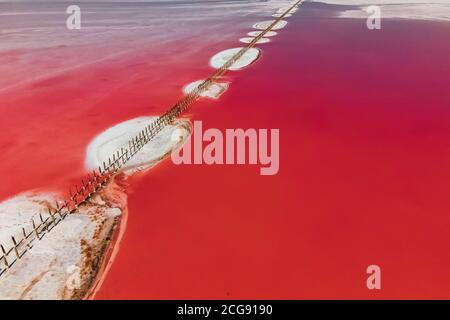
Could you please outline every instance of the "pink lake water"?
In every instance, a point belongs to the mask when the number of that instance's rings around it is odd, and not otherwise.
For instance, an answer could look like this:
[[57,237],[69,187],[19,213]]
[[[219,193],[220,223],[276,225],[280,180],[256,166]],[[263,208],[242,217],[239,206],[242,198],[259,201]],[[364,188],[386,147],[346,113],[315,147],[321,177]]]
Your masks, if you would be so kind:
[[[146,174],[129,180],[129,217],[119,251],[95,299],[206,299],[413,298],[449,298],[450,287],[449,222],[450,201],[447,195],[449,179],[450,95],[448,91],[450,64],[449,24],[426,21],[384,21],[382,31],[368,31],[364,20],[334,19],[337,7],[306,3],[271,43],[260,45],[262,56],[255,64],[241,71],[229,73],[230,89],[217,101],[201,100],[190,109],[186,117],[202,121],[205,128],[280,128],[280,173],[274,177],[260,176],[256,166],[175,166],[168,159]],[[196,13],[189,15],[175,6],[108,9],[104,19],[92,14],[86,33],[64,38],[62,30],[56,32],[61,38],[26,39],[29,30],[22,31],[25,41],[2,41],[0,56],[0,127],[2,131],[0,146],[4,162],[0,170],[4,183],[0,185],[0,198],[5,199],[26,190],[65,190],[84,173],[85,147],[94,136],[112,125],[138,116],[160,114],[182,96],[181,88],[189,82],[206,77],[212,70],[208,65],[209,58],[220,50],[240,46],[238,39],[250,31],[253,23],[267,19],[276,9],[254,3],[228,7],[220,2],[206,6],[199,2]],[[367,291],[365,269],[373,263],[382,267],[382,291]],[[122,21],[130,15],[142,24],[130,26]],[[171,21],[161,22],[159,16],[171,16]],[[108,28],[109,23],[117,27],[117,35]]]

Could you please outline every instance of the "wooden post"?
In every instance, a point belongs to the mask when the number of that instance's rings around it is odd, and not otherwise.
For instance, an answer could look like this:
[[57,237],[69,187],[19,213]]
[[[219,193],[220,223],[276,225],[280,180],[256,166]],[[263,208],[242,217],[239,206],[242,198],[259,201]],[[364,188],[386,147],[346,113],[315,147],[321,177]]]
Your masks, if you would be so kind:
[[15,236],[11,236],[14,246],[14,249],[17,259],[20,259],[20,257],[17,246],[17,243],[14,237]]
[[9,264],[7,259],[7,255],[5,250],[3,246],[4,245],[0,245],[1,250],[3,254],[4,263],[7,269],[9,269]]
[[52,221],[54,225],[55,226],[56,226],[56,222],[55,217],[50,208],[48,210],[50,215],[52,219]]
[[34,219],[32,217],[32,223],[33,229],[37,238],[39,239],[37,240],[40,240],[39,233],[36,227]]
[[40,212],[39,214],[41,222],[41,225],[44,225],[44,229],[48,232],[48,229],[46,223],[44,223],[44,221],[42,217],[42,215]]

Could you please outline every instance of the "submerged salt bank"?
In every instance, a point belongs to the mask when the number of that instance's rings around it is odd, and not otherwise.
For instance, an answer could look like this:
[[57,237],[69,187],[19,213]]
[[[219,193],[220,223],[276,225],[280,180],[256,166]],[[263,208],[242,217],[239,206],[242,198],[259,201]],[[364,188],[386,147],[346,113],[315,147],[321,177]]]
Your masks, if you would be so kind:
[[450,21],[450,0],[313,0],[313,2],[318,2],[330,4],[342,5],[338,16],[344,18],[357,18],[366,19],[370,15],[366,12],[366,8],[369,6],[375,5],[380,7],[382,19],[387,18],[417,19],[422,20]]

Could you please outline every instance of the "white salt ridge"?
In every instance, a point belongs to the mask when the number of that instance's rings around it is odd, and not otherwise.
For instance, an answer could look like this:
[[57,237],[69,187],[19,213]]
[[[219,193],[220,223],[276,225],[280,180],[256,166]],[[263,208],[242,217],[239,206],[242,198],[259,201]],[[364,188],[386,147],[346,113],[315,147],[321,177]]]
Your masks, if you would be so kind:
[[[214,99],[218,99],[228,88],[229,84],[227,83],[214,83],[209,86],[207,90],[203,91],[200,95],[200,96],[209,98]],[[183,88],[183,92],[186,94],[190,93],[200,86],[204,81],[205,80],[198,80],[187,85]]]
[[[160,132],[124,165],[121,170],[128,175],[132,174],[138,171],[147,170],[155,165],[174,150],[178,148],[190,135],[190,122],[187,120],[177,120],[172,124],[167,126]],[[87,169],[93,170],[102,165],[103,161],[107,164],[107,159],[120,149],[128,147],[128,142],[147,126],[157,119],[157,117],[140,117],[120,123],[104,131],[92,140],[88,146],[85,161]],[[172,138],[173,133],[176,129],[180,133],[178,141],[173,141]]]
[[[244,37],[239,40],[239,41],[247,44],[252,42],[255,38],[256,37]],[[256,42],[256,44],[261,44],[268,43],[272,40],[263,37],[263,38],[258,39]]]
[[[277,18],[278,18],[282,16],[283,16],[283,15],[284,14],[278,13],[276,13],[271,16]],[[292,16],[292,14],[288,14],[284,15],[284,16],[284,18],[288,18]]]
[[[289,7],[286,7],[278,9],[276,13],[282,14],[286,12],[291,8]],[[289,14],[290,14],[294,13],[298,11],[298,7],[296,7],[292,8],[289,12]]]
[[[256,37],[260,35],[260,34],[264,32],[262,31],[252,31],[247,34],[247,35],[252,37]],[[267,31],[269,32],[265,33],[264,37],[272,37],[277,35],[277,32],[273,31]]]
[[[236,71],[241,69],[249,65],[255,61],[259,57],[260,53],[259,49],[255,48],[250,48],[245,52],[243,56],[231,65],[228,70]],[[210,61],[210,65],[214,68],[219,69],[236,54],[243,48],[231,48],[233,49],[228,49],[218,53],[212,57]]]
[[[19,237],[22,233],[22,227],[24,227],[28,230],[31,226],[31,219],[34,218],[37,223],[36,217],[41,210],[37,209],[34,201],[38,201],[43,203],[47,202],[48,203],[54,204],[54,195],[42,195],[38,197],[32,197],[33,201],[27,201],[31,198],[27,195],[21,195],[9,200],[0,203],[0,244],[6,245],[4,246],[9,248],[9,244],[12,244],[11,236]],[[48,214],[46,211],[44,214]],[[15,214],[8,214],[13,213]]]
[[[8,270],[1,276],[0,285],[0,299],[64,299],[81,298],[74,289],[89,284],[93,276],[92,261],[86,254],[97,256],[101,256],[105,244],[115,224],[115,218],[121,215],[121,197],[127,197],[123,192],[114,194],[117,201],[114,205],[108,206],[99,195],[95,195],[90,201],[90,205],[82,208],[77,212],[69,215],[53,229],[40,240],[35,240],[31,249]],[[0,232],[3,245],[8,247],[5,237],[15,236],[19,241],[22,237],[21,227],[26,229],[27,234],[33,230],[30,221],[33,216],[38,224],[39,218],[34,217],[41,211],[44,220],[48,217],[48,206],[55,203],[55,196],[51,194],[22,194],[0,204]],[[84,251],[89,247],[89,252]],[[80,243],[84,240],[84,246]],[[75,279],[74,283],[69,279]]]
[[[271,20],[269,21],[265,21],[259,22],[253,25],[253,28],[261,30],[265,30],[266,29],[272,24],[276,21],[275,20]],[[279,20],[272,28],[272,30],[277,30],[282,29],[287,26],[287,21],[283,20]]]

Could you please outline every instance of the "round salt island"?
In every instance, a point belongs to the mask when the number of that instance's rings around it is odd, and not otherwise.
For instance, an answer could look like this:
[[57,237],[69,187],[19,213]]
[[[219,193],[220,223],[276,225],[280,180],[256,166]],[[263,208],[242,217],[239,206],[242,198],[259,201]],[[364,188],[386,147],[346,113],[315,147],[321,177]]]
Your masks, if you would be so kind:
[[[289,10],[291,8],[287,7],[283,7],[285,8],[281,8],[276,11],[278,13],[282,14]],[[289,15],[290,14],[294,13],[298,11],[298,9],[299,8],[295,7],[293,8],[289,11]]]
[[[275,20],[272,20],[268,21],[264,21],[256,23],[253,27],[256,29],[263,30],[267,29],[267,28],[275,22]],[[278,30],[283,28],[287,25],[287,21],[283,20],[279,20],[272,28],[272,30]]]
[[[240,42],[248,44],[252,42],[255,38],[253,37],[244,37],[240,39]],[[262,37],[264,38],[260,38],[257,42],[256,40],[256,44],[262,44],[270,42],[270,39],[266,38]]]
[[[276,13],[271,16],[277,18],[278,18],[282,16],[284,14],[280,13]],[[288,18],[292,16],[292,14],[287,14],[283,17],[286,18]]]
[[[149,142],[140,149],[121,169],[125,174],[130,175],[136,172],[149,169],[165,158],[170,155],[173,150],[178,149],[190,135],[191,129],[189,120],[176,120],[174,123],[165,127]],[[91,170],[96,169],[102,165],[104,160],[108,165],[108,157],[110,157],[119,150],[128,148],[129,141],[133,138],[147,126],[157,119],[157,117],[140,117],[120,123],[104,131],[95,137],[90,143],[87,148],[85,163],[87,168]],[[172,135],[175,130],[178,134],[178,139],[174,140]]]
[[[200,96],[214,99],[218,99],[227,89],[229,85],[228,83],[213,83],[204,91],[200,94]],[[199,87],[204,81],[205,80],[198,80],[187,85],[183,88],[183,92],[186,94],[190,93]]]
[[[239,70],[249,65],[255,61],[259,57],[260,53],[259,49],[255,48],[250,48],[244,53],[242,57],[232,64],[228,69],[234,71]],[[233,49],[228,49],[218,53],[212,57],[210,61],[210,65],[214,68],[218,69],[220,68],[243,48],[231,48]]]
[[[255,37],[259,36],[263,31],[252,31],[248,33],[248,36]],[[277,32],[273,31],[269,31],[265,33],[264,37],[272,37],[277,35]]]

